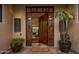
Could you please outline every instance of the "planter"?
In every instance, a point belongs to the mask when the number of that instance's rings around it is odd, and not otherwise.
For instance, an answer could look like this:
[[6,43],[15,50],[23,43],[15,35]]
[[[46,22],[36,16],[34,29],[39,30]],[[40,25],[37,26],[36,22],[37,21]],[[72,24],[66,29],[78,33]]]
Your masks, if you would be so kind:
[[13,47],[12,44],[10,44],[12,52],[18,52],[22,49],[22,45],[17,45]]
[[59,47],[60,51],[65,52],[63,53],[68,53],[70,50],[71,46],[71,42],[70,41],[64,42],[61,40],[59,42]]
[[19,52],[22,48],[22,47],[24,40],[23,38],[12,38],[10,42],[10,45],[12,52]]

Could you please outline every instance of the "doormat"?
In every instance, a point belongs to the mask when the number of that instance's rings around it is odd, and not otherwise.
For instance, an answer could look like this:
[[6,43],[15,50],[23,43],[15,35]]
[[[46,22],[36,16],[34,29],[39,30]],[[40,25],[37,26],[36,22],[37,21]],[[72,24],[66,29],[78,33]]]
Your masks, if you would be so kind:
[[32,50],[32,52],[48,52],[49,50],[49,48],[47,47],[33,47]]

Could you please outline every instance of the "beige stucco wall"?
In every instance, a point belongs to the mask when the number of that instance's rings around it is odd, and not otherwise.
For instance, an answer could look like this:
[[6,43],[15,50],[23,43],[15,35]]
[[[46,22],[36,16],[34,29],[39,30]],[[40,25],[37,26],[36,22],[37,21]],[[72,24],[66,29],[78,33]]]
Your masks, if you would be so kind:
[[77,17],[79,16],[78,13],[77,7],[78,9],[77,5],[70,5],[69,8],[71,8],[72,11],[70,12],[74,14],[74,20],[73,20],[70,22],[69,31],[70,36],[72,44],[72,49],[76,51],[77,52],[79,52],[79,25],[78,18]]
[[11,38],[12,34],[12,9],[11,11],[12,6],[10,5],[3,5],[2,10],[3,13],[2,14],[3,21],[4,22],[0,23],[0,51],[6,50],[9,49],[9,39]]
[[[26,36],[26,29],[25,31],[26,27],[25,21],[26,23],[25,18],[26,20],[25,15],[25,10],[24,12],[25,9],[23,5],[13,5],[13,10],[14,14],[13,12],[13,18],[20,18],[21,20],[21,31],[22,35],[20,36],[21,35],[16,35],[15,31],[14,33],[13,31],[13,37],[18,37],[16,36],[20,37],[23,37],[25,40]],[[14,29],[13,30],[14,32]]]

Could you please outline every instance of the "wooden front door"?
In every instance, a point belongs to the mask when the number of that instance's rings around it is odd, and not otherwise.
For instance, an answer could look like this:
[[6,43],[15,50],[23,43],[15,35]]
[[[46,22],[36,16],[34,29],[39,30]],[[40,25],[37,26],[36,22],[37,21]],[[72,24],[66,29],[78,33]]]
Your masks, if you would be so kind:
[[40,18],[39,16],[39,42],[44,44],[48,45],[48,14],[44,14],[46,15],[42,15]]

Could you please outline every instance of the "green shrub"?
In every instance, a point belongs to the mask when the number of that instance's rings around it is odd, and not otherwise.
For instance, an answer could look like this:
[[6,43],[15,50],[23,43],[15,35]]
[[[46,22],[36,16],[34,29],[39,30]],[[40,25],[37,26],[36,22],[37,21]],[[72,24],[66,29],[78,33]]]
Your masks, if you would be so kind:
[[59,19],[60,20],[67,20],[71,19],[72,20],[73,19],[73,15],[71,14],[67,11],[63,10],[60,10],[56,12],[55,17]]
[[10,43],[14,48],[14,46],[18,46],[23,44],[24,40],[23,38],[12,38],[10,42]]

